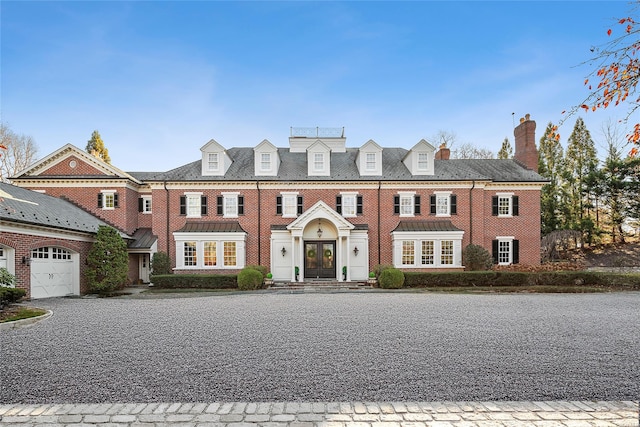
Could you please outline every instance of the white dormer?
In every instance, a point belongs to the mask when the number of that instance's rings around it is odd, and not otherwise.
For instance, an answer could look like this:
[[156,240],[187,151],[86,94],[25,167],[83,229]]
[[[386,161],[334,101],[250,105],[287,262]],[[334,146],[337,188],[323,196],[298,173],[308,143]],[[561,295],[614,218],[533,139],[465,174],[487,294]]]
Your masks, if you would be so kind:
[[425,140],[422,139],[409,151],[403,159],[403,162],[412,175],[433,175],[434,173],[435,148]]
[[201,147],[202,157],[202,176],[224,176],[233,161],[228,155],[225,149],[212,138],[208,143]]
[[330,163],[331,149],[321,141],[318,140],[307,148],[308,176],[330,176]]
[[360,176],[382,176],[382,153],[383,149],[376,143],[372,140],[367,141],[359,150],[356,161]]
[[256,176],[276,176],[280,165],[280,159],[278,155],[277,148],[267,140],[265,138],[259,145],[254,148],[254,170]]

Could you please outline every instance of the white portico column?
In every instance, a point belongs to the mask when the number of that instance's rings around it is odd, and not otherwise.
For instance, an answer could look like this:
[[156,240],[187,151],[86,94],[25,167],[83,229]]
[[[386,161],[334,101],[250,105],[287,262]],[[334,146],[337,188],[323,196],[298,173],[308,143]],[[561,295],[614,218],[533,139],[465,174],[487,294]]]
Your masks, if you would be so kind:
[[339,234],[336,243],[336,259],[337,279],[338,283],[343,281],[342,269],[342,265],[344,265],[343,260],[343,254],[342,256],[343,250],[343,239]]
[[304,270],[305,258],[304,249],[303,238],[301,235],[298,239],[298,251],[299,273],[299,278],[298,278],[300,282],[304,282]]
[[345,252],[347,271],[346,279],[349,283],[351,281],[351,277],[350,256],[350,237],[351,236],[347,235],[346,240],[346,247]]
[[295,240],[296,240],[295,236],[292,236],[291,239],[291,282],[295,282],[295,273],[296,257],[296,253]]

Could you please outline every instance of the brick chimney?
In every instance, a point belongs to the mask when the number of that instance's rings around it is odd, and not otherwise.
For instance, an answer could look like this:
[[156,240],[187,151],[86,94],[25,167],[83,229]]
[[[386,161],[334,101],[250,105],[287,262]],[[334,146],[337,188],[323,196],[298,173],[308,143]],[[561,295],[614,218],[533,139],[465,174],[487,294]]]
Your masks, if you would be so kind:
[[435,159],[442,160],[449,160],[450,156],[450,149],[445,146],[447,145],[444,144],[440,145],[439,150],[435,155]]
[[526,113],[525,117],[520,119],[520,124],[514,129],[515,145],[515,151],[514,160],[515,160],[525,167],[536,172],[538,171],[538,152],[536,147],[535,136],[536,123],[534,120],[530,120],[530,115]]

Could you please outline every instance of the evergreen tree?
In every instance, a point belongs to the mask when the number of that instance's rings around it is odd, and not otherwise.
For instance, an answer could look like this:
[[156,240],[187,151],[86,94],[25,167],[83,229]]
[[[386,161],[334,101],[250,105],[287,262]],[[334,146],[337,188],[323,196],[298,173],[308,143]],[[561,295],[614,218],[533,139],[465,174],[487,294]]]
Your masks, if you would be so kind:
[[86,151],[96,157],[102,160],[107,163],[110,163],[110,158],[108,153],[108,149],[106,148],[102,139],[98,131],[96,129],[92,134],[91,138],[88,142],[86,147]]
[[569,139],[566,153],[564,174],[566,189],[568,194],[569,210],[568,224],[570,228],[581,231],[586,234],[586,242],[591,243],[595,227],[591,214],[593,207],[594,187],[589,185],[595,181],[598,163],[594,142],[582,119],[578,118]]
[[120,234],[113,228],[106,226],[99,226],[96,238],[89,252],[87,259],[87,269],[86,274],[89,286],[92,291],[107,292],[115,290],[124,287],[127,281],[128,269],[128,261],[127,246]]
[[554,124],[549,123],[544,133],[539,142],[539,155],[538,170],[539,174],[548,179],[549,183],[543,186],[541,193],[541,231],[544,236],[555,230],[563,228],[563,219],[565,215],[562,208],[563,195],[562,178],[562,173],[564,166],[563,149],[559,141],[553,137]]
[[622,229],[622,225],[625,219],[625,214],[624,189],[627,172],[622,158],[617,146],[609,141],[608,150],[608,154],[603,167],[600,172],[600,186],[603,200],[608,208],[608,223],[612,240],[615,244],[616,241],[624,242],[624,234]]
[[502,144],[501,148],[498,153],[497,156],[498,159],[508,159],[513,158],[513,149],[508,138],[506,136]]

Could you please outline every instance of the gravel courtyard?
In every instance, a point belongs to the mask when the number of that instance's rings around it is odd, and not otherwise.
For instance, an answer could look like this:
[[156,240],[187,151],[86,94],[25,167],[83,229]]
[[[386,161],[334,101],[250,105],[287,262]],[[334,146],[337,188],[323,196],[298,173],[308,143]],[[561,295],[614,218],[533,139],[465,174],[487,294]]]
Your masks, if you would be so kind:
[[0,403],[212,401],[328,401],[603,400],[634,400],[640,395],[640,292],[602,294],[464,295],[399,293],[270,294],[260,293],[183,298],[137,299],[57,299],[36,301],[35,305],[54,310],[54,315],[30,328],[0,332]]

